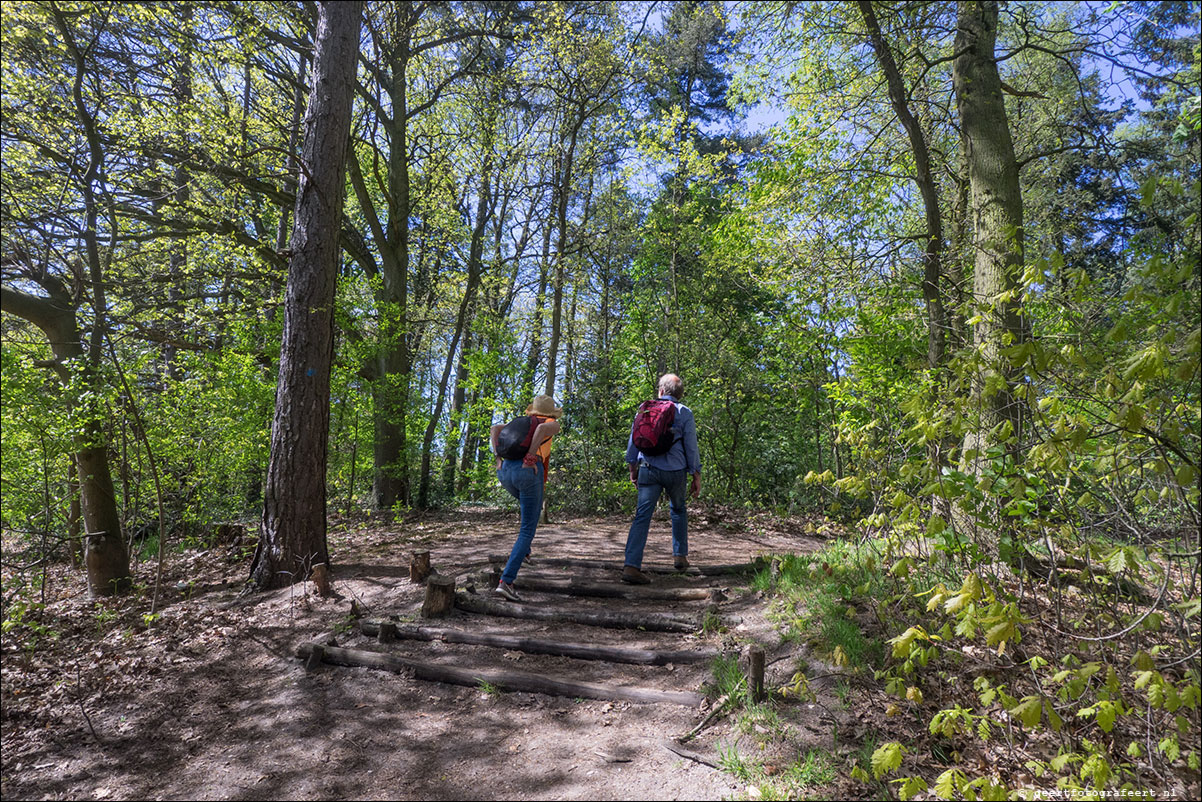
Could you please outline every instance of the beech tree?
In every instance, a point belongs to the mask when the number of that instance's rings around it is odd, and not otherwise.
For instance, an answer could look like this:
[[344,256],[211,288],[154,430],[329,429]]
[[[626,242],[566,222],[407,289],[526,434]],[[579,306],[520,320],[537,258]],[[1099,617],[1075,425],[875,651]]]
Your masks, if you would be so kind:
[[965,437],[965,457],[979,467],[981,453],[995,444],[1016,442],[1021,438],[1022,403],[1013,386],[1018,376],[1005,350],[1022,344],[1025,337],[1021,308],[1020,274],[1024,265],[1023,210],[1018,168],[994,51],[998,25],[997,2],[960,2],[953,74],[967,160],[974,253],[973,292],[975,310],[974,343],[981,365],[972,386],[973,400],[982,417],[976,430]]

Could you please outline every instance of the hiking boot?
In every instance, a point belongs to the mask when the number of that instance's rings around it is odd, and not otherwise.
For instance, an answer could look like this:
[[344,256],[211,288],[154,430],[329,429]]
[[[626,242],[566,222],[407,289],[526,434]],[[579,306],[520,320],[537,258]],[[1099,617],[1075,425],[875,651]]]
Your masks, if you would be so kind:
[[522,601],[514,588],[511,584],[501,581],[493,592],[510,601],[517,602]]
[[651,578],[640,570],[634,566],[626,565],[623,569],[620,579],[624,582],[631,584],[644,585],[651,583]]
[[674,568],[678,571],[683,571],[691,566],[690,564],[684,555],[678,555],[674,557]]

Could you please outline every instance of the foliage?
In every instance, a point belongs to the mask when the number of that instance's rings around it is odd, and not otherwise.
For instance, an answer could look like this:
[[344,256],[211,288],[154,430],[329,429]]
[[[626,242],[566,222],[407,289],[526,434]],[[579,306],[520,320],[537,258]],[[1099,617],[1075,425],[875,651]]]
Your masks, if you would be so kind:
[[[487,431],[548,390],[566,410],[547,489],[552,510],[629,513],[634,500],[622,456],[633,412],[665,371],[680,373],[699,428],[706,500],[828,517],[858,534],[817,556],[786,556],[756,579],[789,633],[824,645],[823,656],[866,683],[870,674],[949,759],[935,772],[915,739],[882,736],[859,767],[901,795],[986,796],[1018,790],[1008,778],[983,776],[967,758],[1028,737],[1040,786],[1152,787],[1157,777],[1195,772],[1202,389],[1197,3],[1006,4],[1000,13],[998,59],[1023,202],[1025,259],[1005,297],[973,298],[973,219],[952,72],[957,3],[904,3],[876,16],[929,153],[944,234],[937,288],[947,320],[934,320],[924,285],[926,215],[911,141],[902,129],[856,3],[668,3],[473,3],[367,4],[337,298],[327,503],[333,512],[390,514],[417,506],[511,503],[495,481]],[[38,559],[66,557],[75,516],[71,465],[81,445],[104,444],[126,540],[158,530],[155,479],[162,487],[169,545],[202,538],[214,523],[258,520],[282,323],[280,308],[298,176],[295,133],[305,110],[312,31],[302,5],[32,3],[6,5],[3,38],[3,288],[71,309],[82,356],[62,361],[44,332],[5,301],[0,375],[4,530]],[[1022,324],[993,342],[978,342],[996,308],[1014,304]],[[1011,395],[1019,412],[995,427],[978,400]],[[4,619],[25,627],[37,610],[13,608]],[[935,361],[927,350],[933,327],[946,343]]]

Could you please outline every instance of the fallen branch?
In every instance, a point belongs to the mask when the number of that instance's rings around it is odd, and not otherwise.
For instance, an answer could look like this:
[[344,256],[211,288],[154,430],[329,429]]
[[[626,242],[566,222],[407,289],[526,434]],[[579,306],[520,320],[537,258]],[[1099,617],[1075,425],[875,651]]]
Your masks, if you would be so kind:
[[[721,653],[715,649],[683,650],[659,650],[612,647],[465,631],[445,628],[397,625],[394,636],[401,639],[470,644],[515,650],[533,654],[546,654],[573,658],[648,665],[682,664],[704,662],[716,658]],[[379,635],[380,622],[362,621],[359,626],[363,634],[373,638]]]
[[694,707],[700,705],[705,698],[696,692],[670,691],[564,680],[535,673],[461,668],[424,662],[372,651],[304,644],[297,651],[306,658],[315,646],[320,649],[323,662],[339,665],[368,667],[399,673],[412,671],[417,679],[476,687],[484,682],[501,690],[616,701],[626,701],[646,703],[668,703]]
[[708,758],[696,752],[683,747],[671,740],[666,740],[661,742],[661,746],[680,756],[698,763],[715,769],[719,769],[718,765]]
[[725,694],[716,700],[712,709],[701,722],[685,735],[676,737],[676,742],[683,744],[694,738],[715,718],[725,710],[730,698],[728,694]]

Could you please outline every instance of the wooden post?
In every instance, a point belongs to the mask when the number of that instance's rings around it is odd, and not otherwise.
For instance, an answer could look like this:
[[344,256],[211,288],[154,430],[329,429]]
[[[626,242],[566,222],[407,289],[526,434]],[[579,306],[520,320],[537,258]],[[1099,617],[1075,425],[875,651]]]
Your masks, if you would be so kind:
[[764,684],[765,652],[761,646],[749,646],[748,663],[748,678],[753,702],[761,702],[764,698]]
[[410,566],[410,581],[417,583],[423,583],[431,573],[430,555],[430,551],[419,551],[414,553],[411,559]]
[[396,641],[398,629],[396,623],[384,621],[380,623],[378,628],[377,639],[379,643],[388,643]]
[[309,577],[314,584],[320,596],[327,598],[333,595],[328,564],[324,563],[320,563],[312,567],[311,573]]
[[429,577],[426,584],[426,594],[421,614],[425,618],[438,618],[447,616],[454,609],[455,591],[455,579],[451,577],[444,577],[436,574]]
[[317,669],[322,663],[324,655],[324,648],[321,644],[313,643],[305,663],[305,670],[311,672]]

